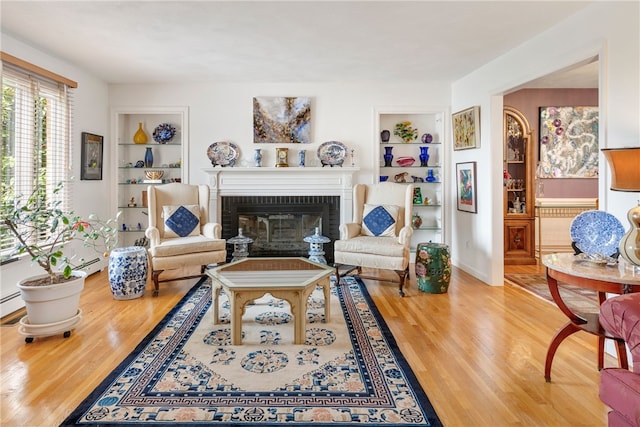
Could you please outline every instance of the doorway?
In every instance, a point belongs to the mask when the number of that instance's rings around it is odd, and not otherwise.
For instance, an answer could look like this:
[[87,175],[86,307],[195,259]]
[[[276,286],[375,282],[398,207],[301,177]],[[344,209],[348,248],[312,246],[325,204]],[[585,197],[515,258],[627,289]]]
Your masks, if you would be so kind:
[[[540,179],[536,172],[539,156],[539,108],[544,106],[599,105],[599,58],[595,56],[565,69],[561,70],[519,86],[503,96],[503,105],[515,107],[525,116],[531,126],[532,156],[531,185],[532,183],[531,204],[535,214],[536,199],[580,197],[592,197],[597,200],[598,192],[598,185],[597,178],[592,181],[581,179],[568,180],[560,179]],[[539,275],[544,274],[544,266],[540,263],[539,238],[539,226],[537,219],[534,223],[536,246],[536,263],[531,265],[510,265],[505,262],[504,274],[526,274]],[[568,190],[564,194],[557,189],[563,187]]]

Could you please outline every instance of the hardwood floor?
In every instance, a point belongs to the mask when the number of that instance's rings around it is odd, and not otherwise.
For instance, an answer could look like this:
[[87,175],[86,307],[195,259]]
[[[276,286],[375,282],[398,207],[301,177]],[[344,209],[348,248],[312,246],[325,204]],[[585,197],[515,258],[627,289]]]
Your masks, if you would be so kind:
[[[596,338],[581,332],[566,340],[560,347],[554,360],[551,384],[544,381],[544,361],[547,347],[556,331],[566,320],[556,306],[534,297],[515,286],[490,287],[454,267],[450,288],[447,294],[429,294],[418,291],[413,275],[404,298],[399,298],[396,283],[364,279],[370,293],[445,426],[606,426],[607,407],[598,399],[599,374],[596,367]],[[152,298],[150,284],[144,298],[118,302],[111,297],[106,271],[88,277],[81,299],[83,320],[67,340],[60,336],[40,338],[27,345],[15,325],[1,327],[1,426],[57,426],[135,347],[142,339],[179,300],[196,280],[161,285],[160,297]],[[507,272],[532,272],[539,268],[535,266],[506,267]],[[605,366],[613,366],[616,361],[607,356]]]

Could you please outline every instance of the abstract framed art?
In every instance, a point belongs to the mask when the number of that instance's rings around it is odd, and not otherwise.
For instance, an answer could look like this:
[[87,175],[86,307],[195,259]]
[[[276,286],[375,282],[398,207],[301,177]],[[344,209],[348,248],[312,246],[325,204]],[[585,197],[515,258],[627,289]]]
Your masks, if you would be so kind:
[[82,140],[81,147],[81,180],[102,180],[103,160],[103,136],[82,132],[81,135]]
[[539,107],[540,127],[539,161],[538,174],[539,178],[598,178],[599,144],[598,140],[599,122],[599,114],[598,107],[592,106],[568,106],[564,107]]
[[466,149],[479,148],[480,144],[480,106],[475,106],[470,108],[457,112],[452,115],[453,140],[454,146],[454,150],[461,150]]
[[307,97],[255,97],[253,101],[253,121],[254,143],[310,143],[311,109],[311,98]]
[[457,204],[457,209],[464,212],[477,213],[476,171],[476,162],[456,163]]

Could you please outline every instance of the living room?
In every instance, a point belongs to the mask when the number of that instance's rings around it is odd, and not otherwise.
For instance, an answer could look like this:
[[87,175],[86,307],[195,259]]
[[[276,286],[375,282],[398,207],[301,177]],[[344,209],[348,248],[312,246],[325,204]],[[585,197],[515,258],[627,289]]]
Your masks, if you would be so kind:
[[[77,135],[74,140],[75,155],[79,156],[80,132],[89,132],[105,136],[104,175],[102,181],[76,181],[73,188],[79,214],[96,213],[106,217],[116,210],[116,204],[111,195],[116,176],[113,137],[112,109],[128,107],[189,106],[189,167],[187,174],[189,183],[207,183],[208,177],[204,170],[211,168],[206,152],[208,146],[216,141],[232,141],[240,145],[242,160],[252,163],[254,145],[252,141],[251,102],[255,96],[310,96],[313,100],[312,111],[313,142],[308,148],[312,154],[323,141],[337,140],[354,149],[358,171],[355,175],[355,182],[372,183],[377,177],[378,159],[370,145],[378,142],[373,132],[373,109],[377,106],[419,106],[443,108],[448,114],[473,106],[481,106],[481,144],[476,150],[448,151],[446,175],[452,183],[456,162],[477,161],[479,198],[477,215],[455,210],[455,187],[450,185],[445,196],[445,242],[450,245],[453,265],[482,284],[498,287],[504,286],[502,192],[502,118],[503,96],[535,79],[597,57],[600,65],[599,99],[601,127],[600,134],[601,147],[637,146],[640,133],[638,21],[638,4],[634,2],[588,2],[584,6],[544,31],[453,81],[338,81],[234,82],[230,81],[108,82],[43,47],[30,43],[27,34],[7,32],[3,16],[2,51],[77,81],[74,129]],[[626,212],[636,201],[633,194],[609,191],[609,173],[604,167],[598,182],[599,209],[612,213],[626,226]],[[2,266],[2,287],[15,282],[27,263]],[[419,44],[430,42],[433,35],[426,34],[407,54],[420,55]],[[264,163],[269,165],[275,161],[275,148],[266,147]],[[179,60],[179,52],[163,52],[161,42],[155,55],[173,55]],[[75,176],[80,176],[80,164],[73,165]],[[540,3],[540,7],[553,9],[553,3]],[[500,3],[490,3],[487,7],[500,7]]]

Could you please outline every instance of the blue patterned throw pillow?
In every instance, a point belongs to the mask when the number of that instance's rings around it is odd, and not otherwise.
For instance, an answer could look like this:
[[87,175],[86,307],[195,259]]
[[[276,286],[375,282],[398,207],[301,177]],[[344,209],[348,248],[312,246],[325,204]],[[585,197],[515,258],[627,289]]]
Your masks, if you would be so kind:
[[199,219],[200,207],[196,205],[163,206],[163,215],[165,219],[165,229],[164,231],[165,237],[185,237],[191,235],[199,235]]
[[391,205],[373,205],[365,204],[363,215],[363,234],[370,236],[387,236],[394,237],[396,236],[395,229],[399,210],[397,206]]

